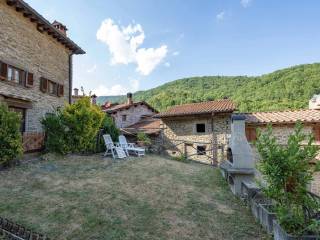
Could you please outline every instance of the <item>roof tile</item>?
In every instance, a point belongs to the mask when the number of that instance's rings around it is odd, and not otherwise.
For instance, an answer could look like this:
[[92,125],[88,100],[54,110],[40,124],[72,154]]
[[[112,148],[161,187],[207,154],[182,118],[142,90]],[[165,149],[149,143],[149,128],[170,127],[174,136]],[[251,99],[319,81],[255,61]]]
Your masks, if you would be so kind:
[[282,111],[265,112],[261,112],[245,113],[240,115],[245,115],[247,123],[256,124],[280,123],[294,123],[298,121],[312,123],[316,122],[320,122],[320,110],[303,109],[302,110]]
[[208,114],[222,112],[232,112],[236,110],[236,105],[231,100],[227,99],[224,99],[220,100],[212,101],[197,103],[186,104],[175,106],[164,112],[157,114],[156,117],[160,118],[165,117],[178,116],[193,115],[204,114]]

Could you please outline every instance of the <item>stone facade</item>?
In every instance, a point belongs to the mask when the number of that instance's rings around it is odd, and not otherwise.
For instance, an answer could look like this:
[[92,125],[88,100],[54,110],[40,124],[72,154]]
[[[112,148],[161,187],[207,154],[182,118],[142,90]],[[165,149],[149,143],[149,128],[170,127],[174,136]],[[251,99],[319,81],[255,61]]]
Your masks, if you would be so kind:
[[123,108],[111,114],[112,118],[113,118],[115,123],[118,128],[124,128],[134,124],[140,121],[143,115],[144,116],[151,116],[155,114],[155,112],[147,106],[145,104],[141,103],[142,104],[136,104],[128,105],[128,107],[127,108]]
[[[179,157],[182,153],[189,159],[202,162],[208,164],[216,164],[220,162],[225,155],[231,132],[231,114],[218,114],[213,117],[206,115],[165,118],[162,119],[163,139],[167,154],[173,157]],[[205,132],[197,132],[197,124],[205,124]],[[205,147],[205,154],[203,155],[199,154],[199,148],[203,151]]]
[[[5,96],[9,95],[18,98],[31,100],[32,108],[26,111],[26,115],[25,132],[41,132],[42,128],[39,120],[48,112],[50,112],[59,107],[63,106],[69,100],[69,57],[71,51],[51,37],[46,33],[40,33],[37,29],[34,23],[23,17],[21,13],[15,11],[4,2],[6,1],[0,1],[0,61],[7,63],[25,71],[33,73],[34,85],[30,89],[19,85],[10,83],[6,81],[0,81],[0,94]],[[40,92],[40,77],[44,77],[64,86],[64,96],[59,97]]]

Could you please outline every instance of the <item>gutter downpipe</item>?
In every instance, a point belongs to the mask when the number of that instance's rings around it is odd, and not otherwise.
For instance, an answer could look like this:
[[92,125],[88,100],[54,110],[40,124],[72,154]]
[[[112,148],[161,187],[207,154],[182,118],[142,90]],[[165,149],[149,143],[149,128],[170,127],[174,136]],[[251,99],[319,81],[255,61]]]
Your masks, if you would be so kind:
[[72,102],[72,91],[73,75],[73,61],[71,60],[73,60],[72,56],[73,58],[73,53],[72,53],[70,54],[69,55],[69,104],[73,103]]

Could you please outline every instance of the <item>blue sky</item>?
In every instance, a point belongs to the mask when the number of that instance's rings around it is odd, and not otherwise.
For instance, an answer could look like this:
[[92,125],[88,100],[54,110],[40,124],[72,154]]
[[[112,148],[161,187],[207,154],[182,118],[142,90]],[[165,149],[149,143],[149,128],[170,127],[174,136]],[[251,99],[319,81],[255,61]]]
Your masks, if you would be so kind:
[[258,75],[271,72],[278,69],[298,64],[318,62],[320,58],[320,1],[316,0],[302,1],[292,0],[138,0],[31,0],[27,0],[28,3],[50,21],[57,20],[65,24],[69,28],[68,36],[83,48],[88,54],[74,56],[74,86],[78,87],[83,86],[86,92],[92,90],[99,95],[112,95],[123,94],[127,92],[148,89],[176,79],[193,76],[214,75]]

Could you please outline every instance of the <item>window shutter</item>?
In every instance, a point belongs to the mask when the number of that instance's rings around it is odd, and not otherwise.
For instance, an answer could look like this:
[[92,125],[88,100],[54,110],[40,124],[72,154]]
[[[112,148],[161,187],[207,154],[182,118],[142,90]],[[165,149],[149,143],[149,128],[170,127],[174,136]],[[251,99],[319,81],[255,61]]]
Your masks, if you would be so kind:
[[249,141],[247,142],[251,142],[257,140],[256,132],[256,128],[252,127],[247,127],[245,130],[247,140]]
[[5,80],[7,79],[7,75],[8,65],[4,63],[0,63],[1,64],[0,73],[0,80]]
[[28,87],[33,87],[34,82],[33,78],[33,74],[29,72],[27,72],[26,75],[26,82],[25,86]]
[[60,85],[59,83],[58,88],[58,96],[60,97],[64,96],[64,85]]
[[46,93],[48,89],[48,80],[44,78],[39,79],[41,80],[40,85],[40,90],[44,93]]
[[313,129],[314,133],[315,141],[320,141],[320,126],[315,126]]

